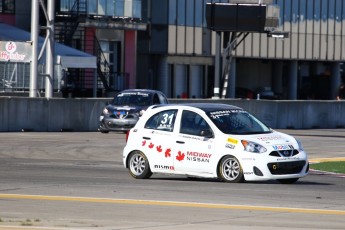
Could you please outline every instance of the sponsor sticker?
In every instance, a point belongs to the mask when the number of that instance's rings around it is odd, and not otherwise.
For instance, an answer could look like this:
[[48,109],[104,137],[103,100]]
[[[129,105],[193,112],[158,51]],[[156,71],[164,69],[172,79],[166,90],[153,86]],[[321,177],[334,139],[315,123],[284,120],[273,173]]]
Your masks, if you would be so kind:
[[298,157],[285,157],[283,158],[277,158],[276,162],[277,160],[277,162],[282,161],[287,161],[296,160],[300,160],[300,158]]
[[157,169],[170,170],[174,171],[174,169],[175,171],[174,166],[164,165],[154,165],[154,168]]
[[235,147],[236,146],[228,143],[226,143],[225,147],[227,148],[234,149]]
[[258,140],[265,141],[279,140],[283,138],[280,136],[267,136],[265,137],[257,137]]
[[187,161],[191,161],[201,163],[209,163],[210,161],[210,157],[211,159],[212,154],[207,153],[203,153],[197,152],[188,151],[186,156]]
[[290,150],[294,149],[292,145],[287,145],[281,144],[283,145],[276,145],[272,146],[274,150]]
[[227,142],[237,145],[235,144],[238,144],[238,140],[234,138],[229,137],[227,140]]
[[236,109],[232,109],[234,110],[227,110],[219,111],[215,111],[210,113],[210,116],[212,119],[216,119],[223,116],[228,116],[233,113],[245,113],[245,111]]
[[242,160],[247,161],[255,161],[255,158],[242,158]]

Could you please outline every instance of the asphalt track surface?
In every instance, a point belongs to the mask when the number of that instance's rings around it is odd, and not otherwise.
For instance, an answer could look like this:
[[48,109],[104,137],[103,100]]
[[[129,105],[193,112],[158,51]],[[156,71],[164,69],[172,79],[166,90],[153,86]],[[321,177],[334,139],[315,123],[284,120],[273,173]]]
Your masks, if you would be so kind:
[[[68,229],[199,229],[345,229],[345,175],[314,172],[292,185],[283,185],[274,181],[237,184],[222,183],[215,180],[195,180],[179,176],[154,176],[148,180],[136,180],[130,177],[127,170],[123,168],[121,152],[125,141],[125,135],[116,133],[103,134],[95,132],[76,133],[72,132],[40,133],[20,132],[22,133],[0,133],[0,229],[41,229],[45,230]],[[345,129],[323,130],[280,130],[295,136],[301,140],[312,162],[335,160],[345,160]]]

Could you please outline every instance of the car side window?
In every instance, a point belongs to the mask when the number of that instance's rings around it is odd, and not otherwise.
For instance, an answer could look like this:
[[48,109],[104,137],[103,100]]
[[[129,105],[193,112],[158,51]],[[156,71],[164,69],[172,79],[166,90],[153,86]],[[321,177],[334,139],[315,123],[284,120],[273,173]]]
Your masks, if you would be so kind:
[[209,137],[213,136],[213,134],[212,130],[206,121],[198,114],[194,112],[186,110],[184,110],[182,114],[180,130],[180,133],[192,135],[201,136],[205,136]]
[[160,93],[159,92],[158,96],[161,104],[168,104],[168,102],[165,96],[164,96]]
[[161,104],[159,98],[157,94],[154,94],[153,99],[153,104]]
[[154,115],[146,122],[145,127],[147,129],[153,129],[157,130],[166,131],[172,132],[174,127],[175,120],[177,112],[177,110],[167,110],[158,113]]

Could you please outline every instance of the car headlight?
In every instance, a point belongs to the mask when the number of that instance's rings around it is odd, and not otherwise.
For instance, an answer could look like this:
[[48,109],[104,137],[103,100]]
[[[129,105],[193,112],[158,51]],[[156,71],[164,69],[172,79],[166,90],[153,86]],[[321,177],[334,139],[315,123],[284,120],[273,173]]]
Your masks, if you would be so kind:
[[137,112],[134,114],[138,117],[141,117],[145,111],[146,110],[142,110]]
[[255,153],[263,153],[267,151],[267,149],[261,145],[254,142],[245,140],[241,140],[241,142],[243,146],[245,151]]
[[300,140],[296,139],[295,139],[298,145],[299,150],[304,151],[304,148]]
[[144,114],[145,110],[141,110],[139,113],[139,116],[142,116]]
[[109,111],[106,107],[105,109],[104,107],[103,114],[107,115],[111,113]]

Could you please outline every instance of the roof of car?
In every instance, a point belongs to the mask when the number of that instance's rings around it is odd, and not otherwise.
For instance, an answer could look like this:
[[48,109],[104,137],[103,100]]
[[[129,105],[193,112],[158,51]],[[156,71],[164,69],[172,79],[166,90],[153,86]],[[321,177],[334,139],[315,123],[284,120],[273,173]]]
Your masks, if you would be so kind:
[[118,93],[131,92],[139,92],[154,93],[161,93],[161,91],[150,89],[126,89],[121,91]]
[[177,106],[192,107],[200,109],[206,112],[217,111],[221,110],[225,110],[238,109],[243,110],[242,108],[235,106],[227,104],[217,103],[183,103],[179,104],[172,104],[160,105],[156,105],[152,108],[164,107],[168,106]]

